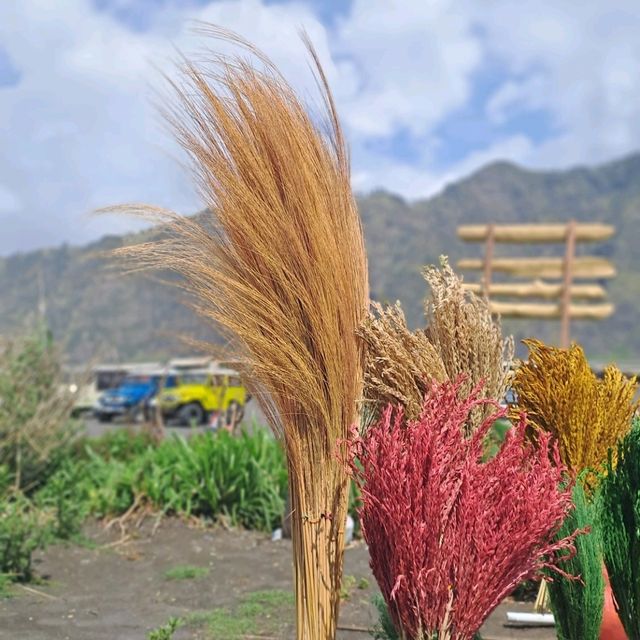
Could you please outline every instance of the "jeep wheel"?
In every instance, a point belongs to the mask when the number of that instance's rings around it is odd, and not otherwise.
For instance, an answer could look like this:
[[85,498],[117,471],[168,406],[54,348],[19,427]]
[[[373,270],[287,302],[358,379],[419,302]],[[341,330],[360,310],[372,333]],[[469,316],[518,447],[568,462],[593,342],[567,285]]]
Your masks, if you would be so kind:
[[204,422],[205,413],[201,405],[197,401],[183,406],[178,412],[178,418],[181,425],[190,426],[193,424],[200,425]]

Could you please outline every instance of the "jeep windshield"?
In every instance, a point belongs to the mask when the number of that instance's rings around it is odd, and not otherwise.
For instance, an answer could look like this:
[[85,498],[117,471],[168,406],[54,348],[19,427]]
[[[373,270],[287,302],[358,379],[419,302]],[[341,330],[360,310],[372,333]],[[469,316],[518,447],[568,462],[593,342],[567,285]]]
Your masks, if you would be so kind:
[[166,388],[175,386],[175,377],[171,376],[164,378],[158,375],[129,375],[122,382],[121,386],[137,387],[141,386],[146,387],[159,386],[161,385]]
[[121,386],[146,386],[151,385],[153,381],[151,376],[127,376],[122,382]]
[[204,385],[209,383],[209,377],[207,373],[189,373],[180,375],[180,380],[181,384],[188,385],[196,384],[200,385]]

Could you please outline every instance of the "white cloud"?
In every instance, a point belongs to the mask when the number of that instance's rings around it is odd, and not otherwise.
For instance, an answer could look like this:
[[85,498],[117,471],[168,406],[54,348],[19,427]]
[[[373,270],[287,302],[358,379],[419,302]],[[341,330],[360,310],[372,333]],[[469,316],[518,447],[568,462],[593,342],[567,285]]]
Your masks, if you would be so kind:
[[[0,2],[0,44],[20,73],[20,83],[0,88],[0,185],[10,185],[10,195],[0,189],[0,207],[11,212],[3,217],[0,253],[63,241],[83,242],[105,232],[119,232],[133,224],[125,219],[90,219],[83,214],[96,207],[124,201],[146,201],[190,213],[199,206],[188,175],[180,168],[181,152],[164,132],[152,103],[153,90],[163,86],[158,71],[171,70],[176,47],[193,53],[203,41],[192,34],[188,20],[199,19],[234,29],[267,52],[304,96],[315,95],[308,60],[297,34],[303,26],[314,41],[331,84],[353,149],[355,187],[363,191],[382,186],[410,197],[429,195],[487,161],[504,158],[536,166],[559,166],[607,159],[640,147],[640,34],[640,21],[635,2],[620,0],[613,5],[602,0],[579,4],[565,0],[543,0],[531,4],[492,0],[481,3],[465,0],[404,1],[359,0],[328,28],[303,1],[275,4],[260,0],[221,0],[202,7],[176,1],[157,5],[144,31],[129,29],[110,14],[97,11],[90,0],[53,3],[48,0],[22,0],[16,3]],[[482,114],[484,128],[493,133],[451,154],[441,153],[448,142],[439,129],[443,123],[455,123],[459,113],[481,98],[485,102],[471,112]],[[526,129],[515,132],[510,122],[532,111],[544,113],[554,128],[541,138]],[[489,74],[495,89],[488,98],[476,95],[478,79]],[[399,133],[410,141],[411,155],[398,152],[392,142]],[[133,0],[118,0],[122,10],[133,6]]]
[[389,189],[411,199],[423,198],[433,196],[449,184],[494,161],[507,159],[516,162],[524,162],[532,153],[532,144],[525,136],[516,135],[499,140],[490,146],[479,151],[469,153],[464,159],[443,170],[438,170],[430,166],[423,166],[404,163],[384,161],[372,164],[367,170],[361,170],[353,174],[353,186],[358,191],[369,191],[383,184]]
[[21,202],[18,196],[8,187],[6,185],[0,184],[0,214],[4,214],[17,211],[21,208]]
[[339,83],[337,93],[343,107],[343,117],[355,135],[387,136],[399,129],[406,129],[415,134],[425,134],[452,110],[463,105],[469,97],[472,74],[481,63],[482,57],[479,39],[473,32],[469,17],[453,10],[453,2],[390,2],[386,0],[355,0],[351,14],[341,22],[337,35],[336,51],[348,57],[340,66],[345,84]]
[[512,3],[501,0],[477,6],[476,20],[483,25],[488,53],[497,57],[517,79],[505,81],[488,103],[488,115],[499,121],[518,109],[544,109],[551,117],[558,131],[557,136],[532,149],[528,162],[543,166],[564,166],[579,162],[596,162],[637,149],[640,144],[640,77],[637,72],[640,67],[640,14],[635,0],[619,0],[614,3],[602,1],[577,4],[571,1],[544,0],[534,3]]

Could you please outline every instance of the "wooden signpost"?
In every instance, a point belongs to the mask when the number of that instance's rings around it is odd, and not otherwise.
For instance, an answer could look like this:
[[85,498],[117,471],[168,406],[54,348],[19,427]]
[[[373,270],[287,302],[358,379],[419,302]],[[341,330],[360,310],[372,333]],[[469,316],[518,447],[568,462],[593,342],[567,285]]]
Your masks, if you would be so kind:
[[[599,280],[613,278],[616,274],[615,268],[607,259],[591,256],[576,256],[576,243],[581,242],[593,242],[606,240],[614,234],[614,226],[596,223],[583,224],[572,220],[566,224],[468,225],[458,227],[458,236],[464,241],[485,242],[484,257],[480,259],[463,259],[458,262],[458,269],[482,271],[482,282],[463,285],[467,290],[486,296],[493,312],[504,317],[561,319],[560,345],[567,348],[570,344],[570,319],[605,319],[613,313],[615,307],[606,301],[606,290],[598,283],[574,284],[575,280]],[[516,244],[539,244],[564,243],[564,256],[558,257],[495,258],[494,253],[495,243]],[[523,282],[493,282],[494,272],[527,279]],[[547,302],[522,302],[523,299],[541,299]],[[496,300],[497,297],[517,300]]]

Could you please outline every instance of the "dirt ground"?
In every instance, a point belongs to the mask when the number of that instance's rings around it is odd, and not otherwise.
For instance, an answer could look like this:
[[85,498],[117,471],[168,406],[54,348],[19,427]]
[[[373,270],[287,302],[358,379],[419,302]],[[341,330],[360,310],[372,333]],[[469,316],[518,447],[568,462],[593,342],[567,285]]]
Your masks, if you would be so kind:
[[[272,542],[269,536],[253,532],[195,528],[174,519],[165,519],[154,533],[151,518],[134,537],[122,542],[117,531],[107,532],[96,523],[86,529],[87,544],[55,545],[36,557],[36,570],[44,580],[27,588],[15,587],[13,597],[0,600],[0,640],[144,640],[151,630],[165,624],[171,616],[190,619],[191,623],[178,629],[174,639],[227,640],[232,637],[286,640],[294,637],[291,589],[291,546],[289,541]],[[366,640],[372,637],[368,631],[375,623],[376,615],[370,600],[377,589],[368,566],[367,548],[361,541],[347,548],[345,562],[345,586],[338,638],[342,640]],[[483,628],[483,638],[542,640],[556,638],[552,629],[517,629],[504,626],[506,610],[531,610],[531,604],[503,603]],[[240,617],[250,621],[237,626]]]

